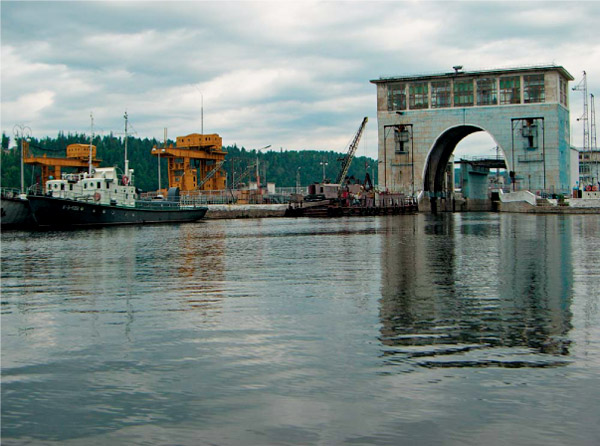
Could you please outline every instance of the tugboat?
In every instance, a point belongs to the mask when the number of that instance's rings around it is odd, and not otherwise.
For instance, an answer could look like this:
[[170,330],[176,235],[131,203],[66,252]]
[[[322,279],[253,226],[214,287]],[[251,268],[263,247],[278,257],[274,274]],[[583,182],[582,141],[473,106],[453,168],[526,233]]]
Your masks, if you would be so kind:
[[36,225],[40,227],[61,227],[98,226],[124,224],[138,224],[197,221],[204,217],[208,208],[180,201],[176,190],[171,190],[167,200],[138,200],[136,189],[132,183],[133,169],[129,169],[129,175],[123,175],[119,180],[116,167],[95,168],[91,173],[63,174],[61,179],[47,181],[45,195],[27,195]]
[[129,169],[127,157],[127,113],[125,113],[125,173],[119,177],[116,167],[94,168],[90,162],[88,172],[63,174],[60,179],[53,179],[46,182],[44,195],[28,195],[27,197],[36,225],[40,227],[74,227],[177,222],[192,222],[202,219],[209,208],[203,206],[198,206],[193,203],[180,200],[178,188],[170,188],[167,200],[139,200],[134,183],[134,169]]

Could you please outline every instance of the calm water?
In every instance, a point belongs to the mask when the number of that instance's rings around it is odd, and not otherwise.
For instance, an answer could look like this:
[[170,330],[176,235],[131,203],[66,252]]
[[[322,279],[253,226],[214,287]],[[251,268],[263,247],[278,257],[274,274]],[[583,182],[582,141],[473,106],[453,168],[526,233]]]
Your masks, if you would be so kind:
[[499,214],[451,214],[320,220],[269,219],[216,221],[170,226],[124,227],[70,232],[2,233],[2,351],[2,444],[121,445],[137,444],[230,445],[435,445],[600,445],[600,219],[597,215],[549,216]]

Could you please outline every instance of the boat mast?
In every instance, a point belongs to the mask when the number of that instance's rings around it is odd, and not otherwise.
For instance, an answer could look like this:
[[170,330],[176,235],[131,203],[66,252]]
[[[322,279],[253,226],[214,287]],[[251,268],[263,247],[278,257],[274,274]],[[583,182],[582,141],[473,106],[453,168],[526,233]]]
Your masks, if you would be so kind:
[[94,133],[93,127],[94,123],[93,116],[92,112],[90,112],[91,124],[91,132],[90,141],[89,152],[88,169],[88,173],[91,177],[92,171],[92,152]]
[[129,176],[128,161],[127,151],[127,147],[128,133],[127,135],[128,127],[128,115],[126,111],[124,115],[125,123],[125,132],[124,153],[124,167],[125,167],[124,171],[124,175]]

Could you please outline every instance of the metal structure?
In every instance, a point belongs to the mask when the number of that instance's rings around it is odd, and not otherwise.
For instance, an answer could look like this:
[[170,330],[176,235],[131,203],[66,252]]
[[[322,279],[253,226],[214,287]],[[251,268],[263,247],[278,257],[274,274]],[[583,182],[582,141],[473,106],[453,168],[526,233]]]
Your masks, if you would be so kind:
[[368,117],[364,117],[362,122],[353,140],[349,146],[347,153],[344,157],[342,162],[342,166],[336,180],[336,184],[340,184],[344,181],[346,177],[351,163],[358,146],[361,137],[367,122],[368,122]]
[[201,189],[203,185],[219,171],[225,162],[225,160],[224,160],[217,162],[216,166],[200,181],[197,187],[197,189]]
[[236,189],[239,184],[243,181],[250,176],[256,166],[256,163],[254,163],[250,165],[249,164],[248,168],[233,181],[231,189]]
[[23,161],[27,164],[37,166],[41,166],[41,179],[42,187],[45,187],[47,181],[52,178],[57,179],[61,177],[61,169],[65,167],[80,170],[84,170],[89,167],[91,158],[91,167],[98,167],[101,160],[96,159],[96,146],[91,145],[91,153],[89,144],[71,144],[66,147],[66,158],[48,157],[45,154],[41,156],[36,156],[29,154],[29,142],[23,141]]
[[182,191],[207,190],[218,190],[225,189],[225,175],[221,172],[219,164],[225,161],[226,152],[222,150],[222,138],[217,134],[201,134],[195,133],[185,136],[176,137],[176,146],[171,145],[161,148],[153,147],[152,155],[168,159],[168,170],[169,188],[177,187]]
[[594,159],[594,165],[595,181],[600,182],[599,162],[598,155],[598,151],[596,137],[596,127],[595,114],[594,95],[590,93],[590,148],[591,154]]
[[583,91],[583,113],[581,117],[576,120],[578,121],[583,121],[583,142],[582,149],[584,152],[590,149],[589,139],[590,135],[589,129],[588,112],[587,73],[583,70],[583,77],[579,84],[573,87],[573,91]]

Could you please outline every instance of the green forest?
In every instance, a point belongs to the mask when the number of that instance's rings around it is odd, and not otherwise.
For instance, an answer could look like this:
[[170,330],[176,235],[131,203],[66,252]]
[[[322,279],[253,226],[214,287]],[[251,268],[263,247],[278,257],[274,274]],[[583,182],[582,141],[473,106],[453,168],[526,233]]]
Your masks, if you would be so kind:
[[[227,153],[224,167],[230,185],[232,177],[237,178],[255,163],[258,156],[262,182],[275,183],[277,187],[294,187],[299,177],[301,187],[323,180],[323,167],[325,167],[325,177],[333,182],[341,168],[341,160],[345,154],[341,152],[308,150],[294,151],[263,151],[249,150],[235,146],[222,147]],[[155,191],[158,187],[158,159],[150,154],[153,146],[161,146],[163,142],[151,139],[128,136],[128,148],[129,166],[135,170],[135,184],[141,191]],[[20,141],[14,141],[3,133],[1,157],[0,162],[2,187],[15,188],[20,187]],[[30,138],[29,143],[29,152],[37,156],[66,157],[66,146],[75,143],[89,143],[89,136],[82,134],[65,134],[60,132],[56,138],[46,137],[42,139]],[[111,135],[94,137],[93,143],[97,149],[97,158],[101,160],[101,166],[115,166],[124,169],[124,138]],[[368,157],[354,157],[348,174],[363,182],[367,170],[372,177],[377,175],[376,161]],[[40,167],[25,165],[25,187],[39,183]],[[167,183],[167,161],[163,159],[161,163],[161,183],[164,188]],[[174,144],[174,140],[167,143]]]

